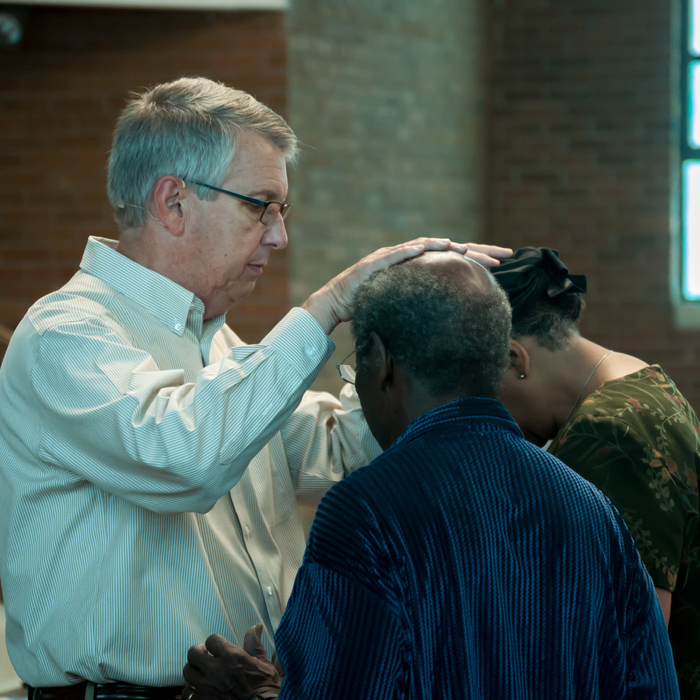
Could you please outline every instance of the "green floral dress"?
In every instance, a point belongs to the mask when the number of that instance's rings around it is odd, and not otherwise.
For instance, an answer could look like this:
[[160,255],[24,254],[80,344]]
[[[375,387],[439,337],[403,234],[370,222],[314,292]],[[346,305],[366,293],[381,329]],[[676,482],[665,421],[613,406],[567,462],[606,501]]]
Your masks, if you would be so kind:
[[698,485],[697,480],[700,469],[700,424],[695,413],[671,380],[657,364],[622,378],[608,382],[590,395],[572,415],[549,446],[548,450],[606,494],[623,516],[656,586],[672,592],[672,608],[669,629],[683,700],[700,699],[700,535]]

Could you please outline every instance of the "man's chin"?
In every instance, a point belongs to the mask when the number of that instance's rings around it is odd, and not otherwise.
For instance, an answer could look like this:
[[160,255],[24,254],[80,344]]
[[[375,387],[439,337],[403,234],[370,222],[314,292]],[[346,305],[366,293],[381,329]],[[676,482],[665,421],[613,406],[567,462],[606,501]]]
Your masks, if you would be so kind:
[[250,280],[247,284],[239,286],[230,296],[230,303],[229,310],[247,301],[255,289],[256,285],[256,280]]

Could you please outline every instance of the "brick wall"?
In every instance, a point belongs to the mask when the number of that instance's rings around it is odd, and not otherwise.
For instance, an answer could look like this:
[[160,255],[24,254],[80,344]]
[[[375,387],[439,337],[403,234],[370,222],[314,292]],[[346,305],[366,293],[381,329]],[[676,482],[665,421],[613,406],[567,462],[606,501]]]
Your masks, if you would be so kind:
[[[277,111],[285,113],[287,75],[284,18],[280,13],[174,12],[32,8],[22,44],[16,50],[0,51],[0,292],[0,324],[13,328],[34,300],[64,283],[77,270],[88,235],[118,236],[105,192],[105,168],[114,123],[130,90],[187,75],[205,75],[250,92]],[[275,254],[252,299],[233,310],[230,321],[246,340],[257,341],[288,309],[287,251]]]
[[[653,0],[631,3],[620,0],[472,0],[323,2],[294,0],[286,17],[276,13],[165,12],[32,8],[23,45],[0,56],[0,325],[15,326],[32,300],[62,284],[76,270],[87,235],[116,235],[104,189],[104,168],[113,124],[129,89],[188,74],[204,74],[250,91],[287,117],[305,144],[298,168],[291,173],[290,252],[277,253],[253,296],[230,320],[245,338],[254,342],[288,309],[289,293],[296,303],[367,251],[423,233],[519,245],[536,244],[557,246],[573,270],[588,273],[590,292],[582,330],[594,340],[663,364],[692,402],[700,406],[700,332],[674,330],[669,295],[670,206],[672,174],[672,3]],[[336,333],[338,359],[351,347],[346,329]],[[338,387],[332,366],[318,386]]]
[[[288,15],[289,59],[289,120],[305,145],[292,185],[294,228],[290,245],[290,268],[293,301],[300,301],[338,272],[376,248],[426,234],[451,237],[456,240],[479,240],[483,229],[483,171],[484,31],[480,0],[389,1],[357,0],[353,2],[294,0]],[[347,327],[333,333],[339,349],[316,386],[334,389],[340,384],[334,365],[352,348]]]
[[589,278],[588,306],[582,326],[583,333],[599,343],[663,365],[695,407],[700,409],[700,332],[674,330],[670,297],[669,270],[673,131],[672,115],[672,78],[676,48],[672,12],[677,10],[675,3],[648,0],[632,3],[622,0],[490,0],[489,44],[492,57],[489,90],[488,224],[486,237],[516,245],[543,245],[557,248],[573,272],[585,272]]

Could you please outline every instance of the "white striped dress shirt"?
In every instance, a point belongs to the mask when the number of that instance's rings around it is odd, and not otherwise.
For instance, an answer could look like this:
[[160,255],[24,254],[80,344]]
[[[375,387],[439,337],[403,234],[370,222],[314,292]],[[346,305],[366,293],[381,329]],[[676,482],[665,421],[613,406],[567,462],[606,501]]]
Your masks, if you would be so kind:
[[348,471],[370,462],[380,451],[367,429],[354,392],[341,393],[343,404],[329,394],[305,392],[334,348],[316,321],[302,309],[293,309],[258,345],[245,345],[220,318],[203,321],[204,304],[189,291],[117,253],[114,240],[90,238],[78,273],[60,290],[36,302],[16,330],[0,370],[0,576],[6,601],[8,651],[20,678],[34,686],[68,685],[81,679],[165,686],[181,684],[187,649],[215,632],[240,645],[247,627],[263,621],[268,652],[274,653],[273,639],[304,551],[304,534],[297,510],[297,497],[315,501]]

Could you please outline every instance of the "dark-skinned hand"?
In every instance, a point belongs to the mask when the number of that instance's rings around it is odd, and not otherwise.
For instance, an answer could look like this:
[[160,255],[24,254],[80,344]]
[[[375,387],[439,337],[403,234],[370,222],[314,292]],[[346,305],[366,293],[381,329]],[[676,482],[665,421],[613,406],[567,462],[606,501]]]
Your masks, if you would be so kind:
[[191,647],[188,653],[188,663],[184,666],[183,675],[189,686],[197,691],[192,696],[192,700],[249,700],[257,694],[273,697],[280,692],[281,677],[267,655],[261,640],[262,624],[249,628],[245,635],[243,649],[227,641],[219,634],[211,635],[205,643]]

